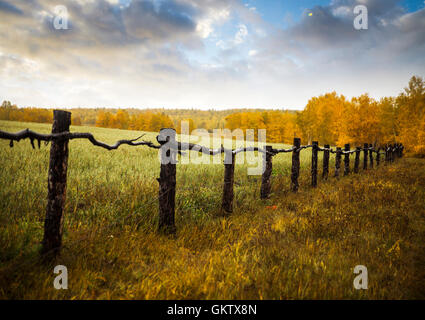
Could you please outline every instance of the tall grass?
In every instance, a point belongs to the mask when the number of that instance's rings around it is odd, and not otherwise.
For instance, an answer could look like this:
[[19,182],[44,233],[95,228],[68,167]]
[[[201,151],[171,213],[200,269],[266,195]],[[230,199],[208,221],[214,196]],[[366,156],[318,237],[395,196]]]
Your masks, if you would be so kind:
[[[159,165],[157,151],[143,147],[124,146],[114,151],[108,151],[91,145],[88,141],[70,141],[70,149],[64,231],[64,246],[61,257],[55,263],[67,266],[69,274],[69,290],[56,290],[53,286],[53,265],[41,264],[37,257],[42,237],[47,194],[47,178],[49,147],[33,150],[28,141],[22,141],[9,148],[8,141],[0,141],[0,297],[34,299],[106,299],[117,298],[140,299],[246,299],[361,298],[395,299],[425,297],[419,282],[424,280],[425,197],[425,161],[417,159],[402,159],[396,164],[325,182],[319,180],[319,188],[312,190],[309,186],[310,151],[304,150],[301,154],[300,192],[296,194],[289,192],[291,154],[281,154],[273,158],[272,198],[263,202],[259,198],[261,176],[247,176],[247,165],[236,165],[234,214],[228,218],[219,217],[224,169],[222,165],[179,164],[177,170],[176,215],[177,235],[170,238],[156,234]],[[120,139],[134,138],[138,132],[88,127],[73,127],[72,131],[93,133],[98,140],[112,143]],[[367,265],[369,272],[369,290],[360,291],[353,289],[353,268],[360,264]],[[50,125],[0,121],[0,130],[17,131],[28,127],[39,132],[50,132]],[[146,133],[144,139],[154,141],[156,133]]]

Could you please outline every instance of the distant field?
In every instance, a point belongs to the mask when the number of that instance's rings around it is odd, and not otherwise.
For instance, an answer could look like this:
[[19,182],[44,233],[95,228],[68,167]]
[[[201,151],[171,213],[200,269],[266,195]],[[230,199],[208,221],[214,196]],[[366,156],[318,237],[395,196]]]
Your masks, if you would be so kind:
[[[118,150],[108,151],[83,140],[71,140],[68,167],[68,183],[64,230],[64,251],[58,262],[69,268],[69,290],[54,290],[52,283],[54,278],[53,267],[38,264],[37,255],[42,237],[47,193],[47,175],[50,145],[33,150],[28,140],[17,143],[10,149],[8,141],[0,140],[0,298],[58,299],[267,299],[340,298],[381,299],[424,298],[425,251],[425,160],[404,158],[394,164],[336,180],[332,177],[325,183],[319,177],[319,186],[315,191],[310,188],[310,151],[301,151],[300,193],[294,195],[290,190],[291,153],[273,157],[273,194],[267,202],[259,199],[261,176],[247,176],[247,165],[236,165],[234,213],[230,218],[218,217],[221,202],[224,165],[182,164],[177,165],[176,217],[177,237],[170,238],[156,234],[159,164],[157,151],[144,147],[121,146]],[[139,136],[142,132],[90,127],[71,126],[72,131],[93,133],[96,139],[110,143]],[[353,288],[353,268],[360,264],[367,265],[369,272],[369,291],[358,291]],[[51,132],[51,125],[0,121],[0,130],[15,132],[27,128],[40,132]],[[157,133],[146,133],[143,139],[153,141]],[[330,174],[334,171],[332,155]]]

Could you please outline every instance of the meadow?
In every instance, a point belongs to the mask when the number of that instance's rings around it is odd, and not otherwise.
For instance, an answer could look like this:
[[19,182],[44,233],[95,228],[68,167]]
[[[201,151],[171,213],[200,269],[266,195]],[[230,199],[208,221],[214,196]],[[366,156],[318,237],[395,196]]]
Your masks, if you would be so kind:
[[[124,146],[111,152],[97,147],[84,140],[71,140],[69,149],[68,178],[62,254],[55,263],[46,265],[38,259],[47,199],[47,176],[50,145],[33,150],[29,141],[21,141],[10,148],[8,141],[0,140],[0,298],[5,299],[400,299],[425,298],[423,286],[425,276],[425,160],[406,157],[393,164],[326,181],[319,180],[318,189],[309,187],[311,151],[301,151],[300,191],[296,194],[290,191],[291,153],[273,157],[272,194],[269,200],[260,200],[261,176],[247,176],[247,165],[236,165],[234,212],[230,217],[220,217],[224,165],[177,164],[176,216],[177,236],[168,236],[157,234],[159,161],[157,151],[149,148]],[[139,136],[142,132],[79,126],[72,126],[71,131],[93,133],[98,140],[110,143]],[[0,121],[0,130],[14,132],[27,128],[40,132],[50,133],[52,126],[45,124]],[[53,267],[58,264],[66,265],[69,275],[69,290],[56,290],[53,286]],[[356,290],[353,286],[355,265],[366,265],[369,273],[369,290]],[[157,133],[147,132],[143,139],[153,141]],[[318,169],[321,174],[321,152]],[[331,156],[331,175],[334,156]]]

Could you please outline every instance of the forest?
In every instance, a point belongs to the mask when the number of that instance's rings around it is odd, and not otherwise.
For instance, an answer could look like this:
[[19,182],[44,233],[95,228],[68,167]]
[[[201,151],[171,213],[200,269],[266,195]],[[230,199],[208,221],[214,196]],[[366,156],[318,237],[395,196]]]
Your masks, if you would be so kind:
[[[310,99],[302,111],[247,109],[233,109],[222,111],[212,109],[206,111],[191,109],[110,109],[76,108],[70,110],[73,114],[72,124],[121,129],[156,132],[165,127],[173,127],[180,133],[180,123],[183,119],[189,122],[190,130],[201,128],[211,131],[216,128],[241,129],[267,129],[267,142],[283,143],[292,143],[293,137],[301,137],[307,144],[316,139],[322,144],[341,145],[345,143],[359,145],[368,140],[378,146],[387,143],[402,142],[409,153],[425,156],[425,83],[421,77],[413,76],[402,93],[395,97],[384,97],[378,100],[364,94],[350,99],[333,91]],[[0,108],[0,120],[9,120],[29,122],[52,123],[52,112],[48,109],[30,107],[20,108],[8,101],[4,101]]]

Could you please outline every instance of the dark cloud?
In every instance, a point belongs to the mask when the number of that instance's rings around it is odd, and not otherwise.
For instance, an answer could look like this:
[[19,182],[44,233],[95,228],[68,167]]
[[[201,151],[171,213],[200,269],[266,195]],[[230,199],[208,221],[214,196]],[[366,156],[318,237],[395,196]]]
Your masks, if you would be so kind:
[[[285,30],[278,31],[274,39],[275,45],[286,48],[286,52],[301,55],[312,52],[317,54],[321,51],[335,51],[329,57],[336,56],[338,52],[351,50],[357,52],[361,50],[367,52],[374,48],[389,49],[394,50],[399,53],[406,49],[407,44],[413,50],[420,49],[425,42],[425,9],[412,13],[406,13],[397,0],[333,0],[329,6],[317,6],[308,11],[312,13],[311,17],[305,13],[300,22]],[[356,30],[353,25],[355,15],[353,11],[354,7],[359,4],[367,6],[368,12],[368,30]]]
[[[392,16],[403,12],[403,8],[399,6],[400,0],[364,0],[360,1],[347,1],[348,5],[352,5],[352,6],[361,4],[366,6],[370,15],[373,19],[375,17]],[[338,6],[338,0],[334,5]]]
[[[89,1],[75,0],[64,0],[60,4],[65,6],[69,15],[68,24],[68,30],[56,30],[53,23],[56,16],[54,9],[58,2],[50,0],[31,0],[27,2],[19,2],[19,8],[0,0],[0,10],[10,13],[19,13],[22,17],[17,19],[10,16],[5,16],[1,23],[9,24],[9,28],[15,26],[14,32],[19,33],[21,46],[25,44],[27,48],[34,47],[34,43],[43,48],[49,48],[49,42],[54,42],[63,48],[72,47],[81,49],[96,46],[108,46],[113,47],[146,43],[150,41],[156,42],[167,41],[182,41],[186,38],[196,38],[196,32],[197,19],[202,16],[202,10],[194,2],[173,0],[132,0],[127,6],[120,3],[113,3],[106,0]],[[12,41],[9,37],[5,42]]]
[[175,34],[194,33],[196,26],[196,22],[199,12],[193,6],[186,4],[180,4],[174,1],[161,1],[156,5],[151,1],[145,1],[132,1],[129,7],[122,11],[122,15],[124,18],[128,33],[134,37],[139,39],[152,38],[157,38],[166,39]]
[[7,13],[13,13],[11,14],[21,15],[23,14],[22,10],[21,10],[15,6],[5,1],[1,0],[0,1],[0,11],[3,11]]
[[[237,0],[142,0],[120,1],[116,2],[107,0],[63,0],[59,2],[55,0],[38,0],[18,1],[15,7],[4,1],[0,0],[0,8],[17,11],[21,13],[20,17],[4,14],[0,23],[8,26],[8,32],[3,34],[0,29],[0,40],[4,45],[25,53],[37,53],[59,47],[63,50],[72,49],[93,51],[95,47],[110,50],[128,46],[165,44],[169,45],[178,44],[190,50],[202,48],[202,35],[197,29],[199,21],[206,17],[212,21],[216,12],[232,5],[244,8]],[[56,30],[53,23],[56,16],[54,8],[58,5],[65,6],[69,15],[68,24],[68,30]],[[15,42],[16,37],[20,39],[19,43]]]
[[311,16],[306,15],[302,18],[301,22],[289,30],[287,30],[287,36],[302,42],[307,46],[333,46],[342,44],[345,45],[349,42],[359,37],[359,33],[353,27],[353,20],[337,16],[333,12],[334,8],[331,6],[324,7],[320,6],[316,6],[311,11],[313,15]]

